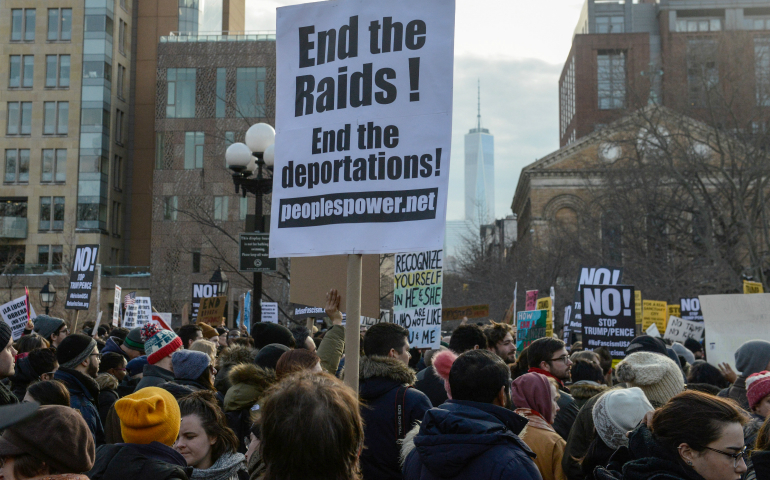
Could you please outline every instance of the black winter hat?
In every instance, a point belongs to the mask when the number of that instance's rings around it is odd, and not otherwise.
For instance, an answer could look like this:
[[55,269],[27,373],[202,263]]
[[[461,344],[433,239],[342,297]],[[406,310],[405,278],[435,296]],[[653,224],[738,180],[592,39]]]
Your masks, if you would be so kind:
[[694,338],[687,338],[684,344],[685,347],[689,350],[694,353],[698,352],[703,351],[703,348],[699,341],[692,339]]
[[668,356],[665,343],[661,339],[646,335],[641,335],[634,338],[626,348],[625,353],[627,357],[630,353],[645,352],[657,353]]
[[266,322],[257,322],[252,325],[251,334],[255,344],[255,348],[260,349],[271,344],[281,344],[291,348],[295,348],[295,340],[290,330],[282,325]]
[[88,357],[96,345],[96,341],[92,338],[82,334],[70,334],[59,345],[56,353],[58,361],[61,367],[70,368],[74,368]]
[[259,350],[254,361],[256,365],[263,368],[267,368],[275,370],[278,361],[283,354],[291,350],[289,347],[281,344],[270,344]]
[[12,338],[12,331],[9,325],[0,319],[0,349],[5,349]]

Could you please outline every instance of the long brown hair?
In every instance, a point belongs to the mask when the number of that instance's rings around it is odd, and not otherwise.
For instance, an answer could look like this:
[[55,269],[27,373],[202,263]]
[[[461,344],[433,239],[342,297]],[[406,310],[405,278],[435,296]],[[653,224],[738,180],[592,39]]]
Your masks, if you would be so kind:
[[758,431],[756,441],[752,451],[754,452],[759,451],[765,451],[770,450],[770,416],[768,419],[764,421],[761,427]]
[[745,424],[747,420],[746,416],[732,400],[722,398],[695,391],[684,391],[671,399],[654,413],[651,430],[658,441],[665,446],[675,452],[681,444],[685,443],[698,452],[704,451],[708,445],[718,439],[725,424],[734,423]]
[[359,410],[359,403],[357,394],[334,377],[328,374],[303,371],[288,377],[271,388],[266,395],[261,412],[261,433],[260,454],[266,465],[265,480],[360,480],[358,457],[363,446],[363,423]]
[[196,415],[200,420],[203,428],[208,437],[214,437],[217,439],[212,448],[212,461],[216,462],[223,453],[233,453],[237,451],[239,445],[239,441],[232,429],[229,428],[226,418],[218,404],[214,393],[206,390],[200,390],[178,400],[181,416]]

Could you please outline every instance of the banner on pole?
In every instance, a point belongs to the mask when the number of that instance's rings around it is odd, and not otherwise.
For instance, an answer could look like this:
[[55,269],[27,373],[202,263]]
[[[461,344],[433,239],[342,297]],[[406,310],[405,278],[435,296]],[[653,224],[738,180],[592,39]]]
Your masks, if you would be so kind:
[[136,296],[134,303],[127,305],[125,316],[123,323],[123,327],[129,329],[137,327],[142,327],[151,321],[152,315],[151,297]]
[[[276,120],[275,167],[270,235],[270,257],[286,257],[423,251],[443,248],[451,139],[453,77],[455,0],[393,0],[386,2],[341,0],[332,2],[318,2],[278,8],[276,23]],[[394,234],[401,228],[408,229],[408,234]]]
[[582,314],[583,340],[584,347],[591,350],[601,347],[607,347],[615,360],[625,358],[625,350],[636,335],[635,306],[634,287],[621,285],[613,286],[602,286],[584,285],[582,289],[582,299],[583,310]]
[[415,253],[400,253],[395,255],[394,266],[393,322],[409,330],[409,343],[412,348],[439,348],[441,339],[443,276],[443,250],[434,250]]
[[525,292],[525,311],[532,311],[536,310],[536,304],[537,300],[538,290],[529,290]]
[[121,308],[121,287],[116,284],[115,286],[114,301],[113,306],[112,325],[115,327],[119,327]]
[[90,297],[93,286],[94,270],[97,261],[99,245],[78,245],[75,250],[75,253],[71,269],[70,279],[64,308],[71,310],[88,310],[90,305]]
[[28,304],[26,295],[21,296],[0,306],[0,314],[4,322],[11,328],[13,341],[20,339],[29,319],[35,319],[36,315],[32,306]]

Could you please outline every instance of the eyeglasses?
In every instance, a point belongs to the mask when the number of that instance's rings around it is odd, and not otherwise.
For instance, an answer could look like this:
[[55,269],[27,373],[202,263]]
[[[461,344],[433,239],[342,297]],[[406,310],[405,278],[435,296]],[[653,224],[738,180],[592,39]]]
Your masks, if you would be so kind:
[[565,363],[563,364],[567,364],[572,363],[569,356],[565,354],[565,355],[555,358],[549,360],[549,362],[554,362],[559,361]]
[[747,456],[747,448],[745,445],[742,450],[734,454],[726,452],[716,449],[709,447],[704,447],[707,449],[733,458],[734,462],[734,468],[738,468],[739,460],[742,459],[746,462]]
[[98,360],[101,360],[102,356],[100,353],[93,353],[89,355],[92,356],[96,356]]

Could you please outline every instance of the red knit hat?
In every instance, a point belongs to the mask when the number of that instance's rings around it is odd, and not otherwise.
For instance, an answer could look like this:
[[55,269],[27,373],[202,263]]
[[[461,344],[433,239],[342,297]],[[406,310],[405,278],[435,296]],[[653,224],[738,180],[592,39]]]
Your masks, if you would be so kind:
[[766,396],[770,394],[770,372],[766,371],[752,374],[746,380],[747,397],[751,410],[763,400]]

